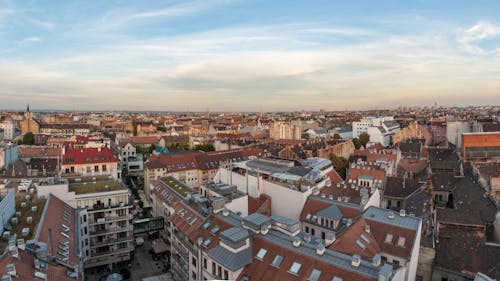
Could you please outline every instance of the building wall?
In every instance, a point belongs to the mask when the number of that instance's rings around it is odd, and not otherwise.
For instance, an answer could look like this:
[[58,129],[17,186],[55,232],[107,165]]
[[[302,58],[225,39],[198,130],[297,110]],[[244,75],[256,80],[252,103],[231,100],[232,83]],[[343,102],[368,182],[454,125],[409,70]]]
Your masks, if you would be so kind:
[[420,221],[418,229],[416,233],[415,241],[414,241],[412,250],[410,260],[407,267],[408,268],[407,273],[406,280],[409,281],[414,281],[416,280],[416,276],[418,264],[420,249],[421,236],[422,228],[422,222]]
[[12,164],[16,161],[18,160],[18,145],[16,144],[8,144],[0,146],[0,169],[4,167]]
[[14,121],[12,120],[8,120],[1,123],[0,124],[0,128],[4,129],[4,139],[7,140],[11,140],[15,138],[15,131],[16,125]]
[[13,190],[9,190],[5,195],[2,191],[2,197],[0,203],[0,233],[3,233],[4,229],[4,226],[16,212],[15,205],[15,191]]
[[463,143],[462,152],[462,156],[465,161],[473,161],[473,159],[468,159],[466,154],[467,148],[475,147],[494,148],[500,148],[500,132],[494,132],[492,133],[471,133],[462,135],[462,145]]
[[344,157],[344,158],[348,159],[350,155],[354,153],[354,149],[355,149],[354,145],[351,140],[349,141],[343,142],[330,146],[327,148],[318,150],[318,157],[321,158],[329,159],[330,155],[332,154],[336,156]]
[[[97,163],[75,164],[62,164],[61,169],[62,173],[75,173],[79,174],[83,177],[96,176],[109,175],[115,179],[119,179],[118,162],[112,163]],[[98,172],[95,171],[95,166],[98,166]],[[103,166],[106,166],[106,171],[103,171]],[[72,166],[74,172],[71,171]],[[89,173],[88,168],[91,168]]]
[[447,133],[447,138],[448,142],[454,144],[457,148],[461,148],[462,144],[462,136],[461,138],[462,133],[468,133],[472,131],[472,124],[468,121],[448,121],[446,126],[447,130],[446,135]]

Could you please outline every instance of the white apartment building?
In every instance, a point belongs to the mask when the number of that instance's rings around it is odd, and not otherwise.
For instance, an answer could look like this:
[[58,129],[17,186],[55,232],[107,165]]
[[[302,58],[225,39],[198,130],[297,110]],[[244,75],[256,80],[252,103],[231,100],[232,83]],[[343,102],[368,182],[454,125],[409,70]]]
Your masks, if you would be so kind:
[[4,121],[0,123],[0,129],[1,127],[4,131],[4,139],[7,140],[12,140],[17,136],[15,135],[16,129],[16,123],[14,120],[10,119],[6,120],[4,120]]
[[320,189],[330,184],[330,180],[327,174],[334,169],[330,160],[319,158],[309,158],[301,163],[297,161],[267,158],[269,159],[258,159],[228,164],[221,167],[213,180],[217,183],[223,183],[232,186],[236,186],[238,191],[244,193],[253,198],[259,198],[263,193],[271,198],[271,209],[273,215],[278,215],[292,219],[298,220],[302,209],[309,195],[311,195],[315,189]]
[[395,134],[401,130],[399,124],[395,121],[384,121],[380,123],[380,126],[372,126],[367,128],[367,132],[370,136],[370,143],[379,143],[383,145],[381,146],[387,147],[392,144],[392,139]]
[[387,121],[394,121],[394,119],[392,116],[378,117],[374,117],[370,116],[368,117],[363,117],[360,121],[356,121],[352,123],[352,128],[353,138],[357,138],[363,133],[369,132],[368,131],[368,127],[373,127],[382,126],[382,122]]
[[279,121],[275,121],[271,126],[269,132],[270,138],[272,138],[276,140],[285,139],[300,140],[301,138],[301,130],[300,126],[293,124],[289,122]]

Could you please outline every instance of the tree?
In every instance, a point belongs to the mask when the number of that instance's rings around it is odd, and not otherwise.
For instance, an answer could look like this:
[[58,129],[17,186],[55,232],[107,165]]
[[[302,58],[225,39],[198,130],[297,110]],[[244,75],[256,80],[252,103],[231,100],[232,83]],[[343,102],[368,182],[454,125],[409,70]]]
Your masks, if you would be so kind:
[[154,150],[155,152],[156,146],[155,144],[151,144],[150,148],[149,146],[149,152],[148,150],[149,154],[152,154],[153,152]]
[[370,136],[369,134],[365,132],[365,133],[360,134],[359,139],[361,145],[366,148],[366,144],[370,141]]
[[340,176],[344,179],[346,178],[347,173],[347,169],[349,165],[348,161],[346,158],[334,155],[335,154],[330,154],[330,161],[331,161],[334,168],[339,175]]
[[194,149],[195,150],[200,150],[206,152],[211,151],[215,151],[215,148],[213,144],[209,143],[210,144],[200,144],[195,146]]
[[352,141],[355,147],[355,149],[360,149],[361,145],[361,144],[358,138],[353,138]]
[[23,137],[23,139],[22,143],[26,145],[34,145],[35,141],[34,134],[30,132],[26,133]]
[[341,136],[337,133],[335,133],[333,137],[334,141],[335,140],[341,139]]
[[137,136],[138,134],[137,125],[134,125],[133,130],[133,136]]

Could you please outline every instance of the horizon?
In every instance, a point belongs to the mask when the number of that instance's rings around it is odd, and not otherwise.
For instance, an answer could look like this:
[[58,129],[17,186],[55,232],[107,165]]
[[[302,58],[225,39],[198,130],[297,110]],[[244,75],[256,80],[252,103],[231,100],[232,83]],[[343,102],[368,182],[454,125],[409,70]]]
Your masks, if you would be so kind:
[[410,104],[423,107],[435,104],[464,107],[498,103],[500,95],[500,2],[483,0],[470,3],[416,1],[374,1],[369,3],[318,1],[313,5],[307,2],[218,0],[214,1],[154,1],[143,3],[133,1],[117,3],[93,1],[66,3],[20,3],[0,1],[0,108],[24,108],[28,102],[40,110],[92,111],[260,112],[307,111],[344,111],[388,109]]

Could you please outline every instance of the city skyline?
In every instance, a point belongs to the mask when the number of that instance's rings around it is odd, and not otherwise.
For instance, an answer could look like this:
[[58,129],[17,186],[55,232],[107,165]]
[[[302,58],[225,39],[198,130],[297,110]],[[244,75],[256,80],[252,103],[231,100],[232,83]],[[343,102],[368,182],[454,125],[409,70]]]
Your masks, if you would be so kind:
[[379,1],[368,4],[319,1],[315,3],[278,1],[270,3],[259,1],[186,1],[135,3],[86,2],[76,3],[16,3],[0,0],[0,109],[24,109],[29,102],[37,109],[171,111],[246,111],[329,110],[391,108],[406,105],[485,105],[498,103],[500,95],[500,43],[499,3],[495,1],[482,1],[470,4],[447,1],[432,3],[425,1]]

